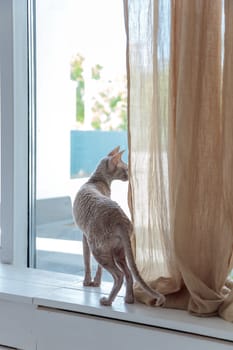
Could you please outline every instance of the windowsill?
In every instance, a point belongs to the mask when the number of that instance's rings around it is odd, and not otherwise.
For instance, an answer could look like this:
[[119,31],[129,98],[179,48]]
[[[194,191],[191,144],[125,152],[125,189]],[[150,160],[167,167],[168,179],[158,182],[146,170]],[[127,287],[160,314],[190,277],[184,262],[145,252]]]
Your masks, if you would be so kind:
[[0,300],[25,303],[43,307],[53,308],[107,318],[155,327],[165,328],[171,330],[180,331],[224,340],[233,341],[233,324],[227,322],[217,317],[205,318],[201,318],[193,316],[184,311],[149,307],[141,304],[125,305],[122,293],[118,296],[111,307],[100,306],[99,303],[100,294],[108,293],[112,284],[105,282],[101,288],[83,288],[82,281],[78,276],[56,273],[33,269],[21,269],[6,265],[0,265]]

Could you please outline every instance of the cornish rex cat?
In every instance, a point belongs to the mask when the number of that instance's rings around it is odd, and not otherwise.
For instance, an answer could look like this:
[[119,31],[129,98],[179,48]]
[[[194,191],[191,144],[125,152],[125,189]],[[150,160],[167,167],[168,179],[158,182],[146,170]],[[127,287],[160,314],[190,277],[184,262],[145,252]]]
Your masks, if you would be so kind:
[[[121,156],[123,152],[119,152],[119,147],[117,147],[101,160],[95,171],[88,181],[81,187],[76,196],[73,207],[73,212],[76,223],[83,232],[83,250],[85,270],[84,286],[99,286],[101,281],[102,267],[111,273],[114,280],[114,285],[108,298],[102,297],[99,302],[103,305],[111,305],[122,285],[124,276],[126,280],[126,288],[125,303],[134,303],[133,284],[133,275],[136,280],[149,295],[156,299],[156,306],[164,305],[165,297],[156,291],[151,289],[144,281],[140,275],[136,266],[131,248],[130,237],[133,230],[131,222],[118,204],[110,199],[110,186],[112,181],[116,179],[124,181],[128,181],[128,171],[127,164],[122,161]],[[99,265],[94,280],[91,279],[90,256],[90,249]]]

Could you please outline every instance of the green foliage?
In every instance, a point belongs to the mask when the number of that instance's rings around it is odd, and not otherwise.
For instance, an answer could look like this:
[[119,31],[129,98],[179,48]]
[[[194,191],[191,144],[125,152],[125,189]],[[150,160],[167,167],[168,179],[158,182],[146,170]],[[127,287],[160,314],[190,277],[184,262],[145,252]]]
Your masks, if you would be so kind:
[[97,130],[101,130],[101,120],[98,118],[94,118],[96,119],[92,119],[92,123],[91,124],[93,128],[93,129]]
[[[91,124],[92,128],[98,130],[127,130],[127,99],[126,78],[122,79],[122,81],[114,83],[104,81],[101,76],[102,66],[96,63],[91,69],[91,79],[98,82],[100,89],[93,97],[92,104],[92,112],[93,112]],[[85,123],[85,107],[84,103],[85,87],[85,82],[83,74],[84,71],[83,66],[85,59],[81,54],[77,54],[71,63],[70,78],[77,83],[76,92],[76,120],[79,126]]]
[[93,98],[93,105],[92,109],[93,115],[93,121],[92,126],[95,127],[101,125],[101,129],[106,130],[127,130],[127,103],[126,92],[123,88],[114,90],[114,83],[108,83],[108,86],[103,91]]
[[83,98],[84,93],[84,89],[85,85],[83,81],[83,84],[78,84],[78,86],[76,88],[76,118],[77,122],[81,123],[82,125],[84,122],[85,110]]
[[71,80],[79,82],[84,82],[83,71],[83,64],[85,60],[85,59],[82,55],[78,54],[74,57],[74,58],[71,63],[71,67],[70,76]]
[[83,96],[84,96],[85,87],[85,83],[83,75],[83,64],[84,60],[85,60],[83,56],[79,54],[77,54],[71,63],[71,67],[70,76],[71,80],[72,80],[77,82],[76,93],[76,121],[79,123],[83,124],[85,116],[85,109]]
[[111,109],[115,109],[117,106],[118,102],[122,101],[121,100],[121,95],[116,95],[118,96],[112,96],[114,97],[110,98],[109,102]]
[[119,126],[119,130],[127,130],[128,123],[127,118],[127,108],[126,106],[123,110],[122,108],[121,117],[121,124]]
[[91,69],[92,71],[92,79],[96,80],[100,80],[101,76],[101,71],[103,68],[101,65],[97,64]]

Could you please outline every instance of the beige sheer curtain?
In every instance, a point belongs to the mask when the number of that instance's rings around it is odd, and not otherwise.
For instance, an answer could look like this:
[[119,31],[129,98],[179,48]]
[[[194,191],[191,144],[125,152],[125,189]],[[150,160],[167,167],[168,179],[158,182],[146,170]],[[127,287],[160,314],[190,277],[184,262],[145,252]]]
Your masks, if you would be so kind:
[[[222,0],[124,0],[127,40],[127,54],[129,93],[130,204],[135,229],[136,243],[135,253],[138,266],[144,277],[156,288],[167,295],[166,307],[186,309],[197,315],[213,315],[218,314],[228,320],[233,322],[233,301],[232,282],[227,278],[233,266],[233,100],[233,0],[224,0],[224,9]],[[137,299],[149,304],[154,303],[139,287],[135,288]]]

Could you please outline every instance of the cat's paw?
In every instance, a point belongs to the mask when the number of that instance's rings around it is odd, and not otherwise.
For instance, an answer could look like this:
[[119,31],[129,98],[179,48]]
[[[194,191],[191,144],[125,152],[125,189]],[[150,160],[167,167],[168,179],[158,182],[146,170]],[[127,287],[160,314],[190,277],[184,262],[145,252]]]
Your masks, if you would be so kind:
[[106,306],[111,306],[112,302],[107,298],[106,297],[102,297],[100,300],[100,304]]
[[94,280],[91,285],[91,286],[96,287],[100,287],[101,282],[100,281],[96,281]]
[[98,287],[100,286],[100,282],[96,281],[86,280],[83,281],[83,286],[88,287]]
[[158,297],[155,304],[157,306],[164,306],[166,299],[164,295],[162,295]]
[[83,282],[83,286],[88,287],[92,286],[93,283],[91,279],[89,278],[85,278]]
[[135,300],[134,301],[134,296],[132,295],[127,295],[129,296],[125,296],[124,301],[125,299],[125,303],[129,304],[133,304]]

